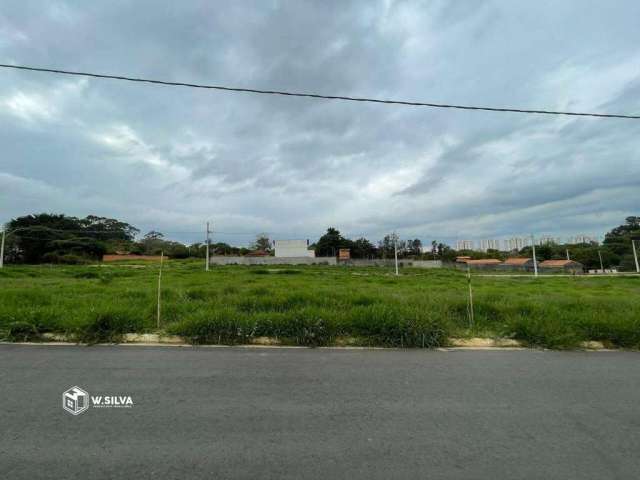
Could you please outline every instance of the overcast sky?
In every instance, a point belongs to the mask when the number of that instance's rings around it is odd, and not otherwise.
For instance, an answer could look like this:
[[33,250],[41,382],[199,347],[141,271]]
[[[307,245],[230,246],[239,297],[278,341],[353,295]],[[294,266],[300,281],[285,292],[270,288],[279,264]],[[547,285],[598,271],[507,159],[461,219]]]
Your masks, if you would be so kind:
[[[629,215],[640,215],[640,121],[443,110],[257,95],[139,84],[0,69],[0,223],[31,212],[58,212],[78,216],[92,214],[122,219],[145,231],[200,232],[208,219],[220,233],[213,239],[247,245],[255,232],[267,232],[274,238],[316,238],[330,225],[353,237],[364,234],[374,241],[396,228],[402,237],[443,240],[497,238],[534,233],[565,236],[581,233],[601,235]],[[169,2],[144,1],[5,1],[0,11],[0,62],[156,78],[165,80],[433,102],[640,114],[640,1],[625,1],[341,1]],[[168,237],[188,242],[201,241],[203,234],[167,233]]]

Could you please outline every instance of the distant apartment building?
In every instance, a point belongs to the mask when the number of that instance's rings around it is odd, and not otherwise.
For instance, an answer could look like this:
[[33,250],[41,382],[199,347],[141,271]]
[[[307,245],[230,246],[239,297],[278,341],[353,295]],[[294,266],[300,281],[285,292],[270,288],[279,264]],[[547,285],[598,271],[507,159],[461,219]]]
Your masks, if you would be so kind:
[[479,250],[485,252],[488,250],[500,250],[500,244],[499,240],[493,239],[487,239],[483,240],[480,240],[480,246]]
[[471,240],[458,240],[456,244],[456,250],[460,251],[463,250],[473,250],[474,248],[474,242]]
[[562,243],[561,239],[559,238],[546,235],[547,236],[542,236],[537,240],[537,244],[541,246],[554,244],[558,244]]
[[309,240],[275,240],[275,257],[315,257],[315,252],[309,249]]
[[513,237],[504,241],[504,251],[518,251],[525,247],[530,245],[530,239],[526,237]]
[[587,235],[581,234],[579,234],[573,237],[569,237],[567,243],[572,244],[588,244],[597,241],[592,237]]

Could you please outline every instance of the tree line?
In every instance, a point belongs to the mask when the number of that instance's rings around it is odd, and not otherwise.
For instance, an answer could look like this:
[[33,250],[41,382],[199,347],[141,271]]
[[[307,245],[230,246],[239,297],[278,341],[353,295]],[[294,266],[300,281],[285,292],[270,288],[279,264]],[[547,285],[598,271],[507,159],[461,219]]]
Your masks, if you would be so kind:
[[[206,243],[196,243],[189,245],[166,239],[160,231],[150,231],[138,239],[140,230],[130,224],[114,219],[92,215],[80,218],[59,214],[41,213],[14,218],[6,226],[5,261],[17,263],[81,263],[98,260],[106,253],[129,253],[147,255],[158,255],[161,251],[172,258],[206,257]],[[497,258],[503,260],[509,255],[532,257],[531,247],[525,247],[518,252],[505,252],[491,249],[486,252],[470,251],[457,251],[445,244],[434,240],[426,246],[418,239],[401,239],[389,234],[375,244],[363,236],[354,240],[344,237],[337,228],[331,227],[310,247],[318,257],[338,256],[339,249],[349,249],[351,258],[362,259],[378,259],[393,258],[396,248],[399,259],[432,259],[453,262],[457,256],[466,255],[475,258]],[[566,258],[567,251],[571,259],[581,262],[586,268],[600,268],[600,257],[605,268],[618,267],[622,270],[630,271],[635,269],[630,239],[636,238],[640,249],[640,216],[630,216],[625,219],[625,223],[607,232],[602,246],[595,243],[573,244],[548,244],[536,247],[536,255],[539,260]],[[209,245],[211,255],[245,255],[254,253],[273,254],[273,242],[265,235],[259,235],[249,247],[237,247],[224,242],[216,242]]]

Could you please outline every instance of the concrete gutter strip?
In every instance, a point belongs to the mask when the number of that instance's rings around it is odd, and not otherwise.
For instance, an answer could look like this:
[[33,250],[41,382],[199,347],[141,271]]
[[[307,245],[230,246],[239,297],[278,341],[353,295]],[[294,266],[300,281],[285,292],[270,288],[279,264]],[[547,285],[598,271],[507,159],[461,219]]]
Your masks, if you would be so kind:
[[476,338],[453,338],[449,339],[449,345],[453,347],[492,348],[493,347],[504,348],[520,348],[525,346],[517,340],[500,338],[496,339],[490,338]]
[[[449,338],[447,346],[439,348],[439,350],[476,349],[528,349],[526,345],[518,340],[505,338]],[[175,346],[194,346],[180,336],[151,333],[129,333],[123,335],[120,345]],[[76,345],[80,343],[75,341],[71,336],[55,333],[42,333],[43,342],[0,342],[5,343],[44,345]],[[251,347],[255,346],[266,347],[309,348],[302,346],[284,346],[278,338],[270,337],[255,337],[250,344],[234,345],[238,347]],[[335,345],[323,348],[383,349],[386,347],[365,347],[354,345],[354,339],[347,337],[336,339]],[[588,341],[581,344],[580,348],[586,350],[610,350],[600,341]],[[197,345],[200,346],[214,346],[225,347],[229,345]]]
[[165,335],[148,333],[142,334],[133,333],[129,333],[124,335],[124,343],[149,343],[172,344],[188,344],[182,337],[174,335]]

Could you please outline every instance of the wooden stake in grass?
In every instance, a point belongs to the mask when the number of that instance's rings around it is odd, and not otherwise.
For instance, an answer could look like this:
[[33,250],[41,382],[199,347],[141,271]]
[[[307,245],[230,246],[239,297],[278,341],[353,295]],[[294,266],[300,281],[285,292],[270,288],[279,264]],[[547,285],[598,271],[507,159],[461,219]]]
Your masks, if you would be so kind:
[[161,309],[161,279],[162,275],[163,257],[163,251],[161,251],[160,262],[159,272],[158,279],[157,305],[157,328],[160,329]]
[[473,297],[472,293],[471,276],[470,267],[467,263],[467,271],[469,299],[469,314],[470,328],[473,328],[474,322],[474,318]]

